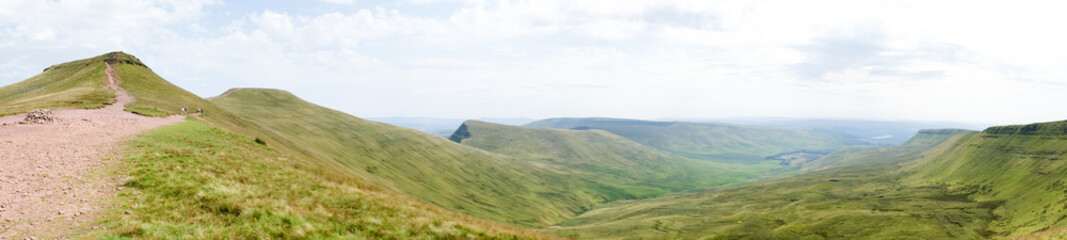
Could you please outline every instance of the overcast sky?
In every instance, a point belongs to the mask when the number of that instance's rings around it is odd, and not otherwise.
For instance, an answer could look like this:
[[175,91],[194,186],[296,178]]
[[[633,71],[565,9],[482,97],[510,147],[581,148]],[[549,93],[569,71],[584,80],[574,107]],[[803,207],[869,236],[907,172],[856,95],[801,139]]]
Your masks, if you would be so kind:
[[309,101],[362,117],[422,116],[450,118],[596,116],[636,118],[706,118],[758,116],[1019,123],[1067,119],[1067,15],[1063,1],[473,1],[410,0],[393,2],[358,0],[290,1],[137,0],[78,1],[0,0],[0,84],[5,85],[29,78],[50,65],[119,50],[135,55],[168,80],[203,97],[214,96],[232,87],[261,87],[286,89]]

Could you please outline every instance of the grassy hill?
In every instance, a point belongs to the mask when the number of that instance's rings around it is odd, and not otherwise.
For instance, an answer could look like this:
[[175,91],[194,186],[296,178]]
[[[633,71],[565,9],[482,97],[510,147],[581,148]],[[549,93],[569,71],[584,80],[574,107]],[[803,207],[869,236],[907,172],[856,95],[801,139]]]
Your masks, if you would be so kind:
[[660,122],[620,119],[594,118],[562,118],[560,119],[547,119],[531,123],[525,126],[536,127],[571,129],[597,129],[607,131],[645,145],[690,158],[732,163],[758,163],[778,154],[798,152],[806,152],[826,154],[843,147],[853,145],[868,145],[872,144],[857,137],[827,131],[782,129],[722,124],[712,124],[677,122]]
[[1067,183],[1067,166],[1061,161],[1067,157],[1067,121],[1011,126],[991,127],[982,132],[958,130],[924,130],[900,147],[844,149],[812,163],[804,174],[773,181],[728,189],[609,204],[562,223],[552,231],[562,234],[582,234],[595,238],[668,238],[672,237],[722,239],[745,238],[781,239],[875,239],[888,238],[973,239],[1015,236],[1021,238],[1056,239],[1067,235]]
[[127,111],[149,116],[158,116],[179,114],[182,106],[190,109],[203,108],[210,110],[219,110],[211,104],[199,97],[172,84],[155,74],[144,64],[134,56],[120,52],[113,52],[91,58],[50,66],[44,72],[26,80],[0,88],[0,101],[5,103],[0,109],[0,115],[9,115],[23,112],[36,108],[96,108],[113,103],[115,97],[111,90],[105,89],[107,78],[105,72],[108,62],[115,67],[120,86],[136,98],[136,102],[125,107]]
[[[0,105],[6,115],[37,108],[95,108],[114,102],[114,93],[104,88],[107,80],[104,71],[110,62],[115,68],[122,87],[136,97],[136,101],[126,106],[126,110],[152,116],[177,114],[180,107],[206,108],[207,114],[190,118],[187,122],[165,127],[145,134],[125,144],[124,161],[115,170],[126,176],[125,188],[101,220],[107,227],[81,237],[113,239],[118,238],[192,238],[198,239],[267,238],[445,239],[545,239],[553,236],[476,218],[427,204],[356,177],[341,175],[314,163],[329,161],[302,154],[283,136],[253,122],[247,121],[164,80],[131,55],[115,52],[87,59],[51,66],[43,73],[24,81],[0,88]],[[381,141],[395,140],[384,136]]]
[[991,211],[998,206],[997,202],[974,201],[967,198],[968,191],[942,186],[913,186],[900,184],[900,180],[908,175],[899,173],[900,165],[928,156],[942,154],[953,144],[963,139],[964,133],[936,134],[932,130],[915,137],[926,139],[941,139],[941,142],[917,141],[914,145],[902,147],[856,148],[835,153],[840,158],[865,159],[861,162],[838,162],[841,166],[829,167],[825,170],[761,183],[726,189],[669,195],[658,198],[613,203],[590,211],[578,217],[561,223],[550,231],[560,234],[575,234],[590,238],[623,239],[882,239],[888,238],[957,239],[979,238],[993,233],[984,230],[984,223],[995,219]]
[[204,108],[206,112],[217,113],[219,109],[200,97],[172,84],[156,74],[138,59],[131,55],[119,52],[115,52],[106,55],[108,59],[115,67],[120,86],[136,98],[135,102],[125,106],[125,110],[147,116],[160,116],[180,114],[183,107],[187,108],[189,113],[193,113],[195,109]]
[[296,167],[285,153],[256,142],[254,138],[239,135],[193,120],[152,131],[129,143],[123,160],[127,166],[121,173],[130,176],[115,203],[119,206],[109,209],[103,221],[108,228],[92,232],[86,237],[105,238],[196,239],[314,239],[329,238],[352,239],[551,239],[556,237],[480,219],[442,209],[378,187],[361,179],[326,175]]
[[1060,121],[1025,125],[992,127],[980,133],[967,134],[963,140],[956,143],[944,154],[933,156],[930,160],[917,163],[912,167],[913,175],[905,180],[911,184],[942,185],[976,192],[968,198],[980,201],[999,201],[1003,204],[993,212],[998,219],[989,225],[989,230],[1004,235],[1024,234],[1043,230],[1067,227],[1067,180],[1067,165],[1063,164],[1067,157],[1067,121]]
[[602,130],[574,130],[518,127],[471,120],[461,125],[450,139],[463,144],[495,153],[514,157],[559,174],[559,178],[572,178],[566,182],[584,183],[584,190],[607,200],[642,198],[661,195],[668,192],[733,183],[757,177],[762,169],[777,165],[773,163],[767,166],[722,163],[696,160],[674,156],[667,152],[645,146]]
[[[853,167],[857,166],[862,167],[873,164],[872,159],[880,159],[887,158],[883,155],[891,154],[908,153],[911,151],[900,151],[900,149],[923,149],[943,142],[954,136],[972,132],[968,130],[952,129],[925,129],[920,131],[910,139],[899,146],[894,148],[884,148],[854,147],[844,148],[815,161],[804,164],[801,169],[804,172],[820,171],[834,168]],[[904,156],[890,156],[889,159],[904,159]]]
[[104,88],[107,84],[107,79],[104,73],[106,55],[50,66],[41,73],[26,80],[6,86],[0,87],[0,111],[0,116],[16,114],[39,108],[96,108],[113,103],[115,96],[111,91]]
[[414,130],[361,119],[335,110],[324,108],[302,100],[285,91],[264,89],[241,89],[212,101],[217,104],[251,122],[263,127],[284,145],[340,175],[358,177],[445,208],[493,220],[527,226],[541,226],[568,218],[604,199],[586,192],[579,184],[555,178],[559,175],[530,162],[461,145],[440,137]]

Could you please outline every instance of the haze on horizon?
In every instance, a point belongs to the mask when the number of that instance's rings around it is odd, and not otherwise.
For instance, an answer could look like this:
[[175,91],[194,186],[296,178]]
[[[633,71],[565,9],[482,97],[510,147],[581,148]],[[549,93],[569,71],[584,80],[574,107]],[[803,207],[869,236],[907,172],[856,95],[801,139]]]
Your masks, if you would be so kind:
[[389,2],[350,0],[245,2],[204,0],[35,1],[17,0],[0,3],[0,86],[27,79],[48,66],[118,50],[137,56],[168,81],[204,97],[217,95],[232,87],[263,87],[284,89],[315,103],[362,117],[412,116],[449,118],[598,116],[649,119],[757,116],[1010,123],[1024,123],[1067,119],[1067,32],[1066,3],[1051,1],[484,1],[412,0]]

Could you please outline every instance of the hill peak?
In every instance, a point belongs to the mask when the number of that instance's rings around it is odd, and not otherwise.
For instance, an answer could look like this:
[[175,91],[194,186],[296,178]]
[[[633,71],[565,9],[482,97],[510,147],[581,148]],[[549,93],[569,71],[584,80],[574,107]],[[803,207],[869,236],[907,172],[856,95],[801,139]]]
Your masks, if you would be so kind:
[[1024,125],[996,126],[988,128],[982,132],[989,134],[1006,135],[1011,135],[1015,134],[1022,135],[1044,135],[1048,136],[1061,135],[1067,135],[1067,121],[1057,121],[1053,122],[1035,123]]
[[50,70],[54,70],[72,67],[88,67],[95,63],[104,62],[110,64],[129,64],[149,68],[135,56],[119,51],[113,51],[105,54],[90,58],[63,63],[50,66],[44,69],[42,72],[47,72]]
[[103,55],[108,57],[104,61],[109,64],[128,64],[135,65],[143,67],[148,68],[144,63],[134,56],[120,51],[115,51]]

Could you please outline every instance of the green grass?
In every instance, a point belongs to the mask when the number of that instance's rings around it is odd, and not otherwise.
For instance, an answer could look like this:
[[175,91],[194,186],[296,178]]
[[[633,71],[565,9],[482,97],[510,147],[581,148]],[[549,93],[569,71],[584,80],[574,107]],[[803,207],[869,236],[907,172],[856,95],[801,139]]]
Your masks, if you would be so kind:
[[[970,132],[969,130],[947,129],[939,129],[935,130],[921,130],[910,139],[898,147],[892,148],[851,147],[839,150],[818,160],[802,165],[801,172],[811,172],[837,168],[863,166],[885,162],[872,161],[872,159],[890,159],[913,160],[923,156],[909,158],[905,155],[899,155],[902,153],[910,153],[907,151],[902,151],[899,149],[911,149],[915,150],[924,149],[943,142],[952,137]],[[887,162],[894,164],[897,162]]]
[[109,60],[116,63],[115,67],[117,77],[120,81],[119,85],[137,99],[134,102],[125,106],[125,110],[147,116],[161,116],[181,114],[180,108],[185,107],[190,114],[199,108],[204,108],[206,113],[216,113],[220,110],[212,104],[198,96],[170,83],[157,75],[135,57],[121,52],[107,54]]
[[26,80],[0,88],[0,116],[16,114],[39,108],[99,108],[114,102],[114,93],[104,88],[108,82],[103,70],[107,67],[104,63],[105,56],[96,57],[55,65],[48,68],[43,72]]
[[901,147],[875,148],[857,148],[835,153],[845,158],[865,159],[862,163],[855,161],[837,162],[842,165],[829,167],[825,170],[749,185],[689,193],[673,194],[658,198],[611,203],[559,224],[547,231],[557,234],[593,239],[882,239],[973,239],[995,234],[987,229],[987,223],[995,219],[994,210],[1000,205],[1000,201],[977,201],[966,197],[974,191],[942,185],[905,185],[900,182],[909,175],[899,165],[928,156],[942,154],[954,143],[963,139],[957,132],[954,137],[924,136],[919,137],[942,139],[946,144],[918,144]]
[[125,157],[129,180],[103,221],[109,227],[86,236],[100,238],[384,238],[389,239],[554,238],[497,222],[544,228],[548,233],[581,238],[637,239],[897,239],[901,238],[964,239],[1008,236],[1053,239],[1067,235],[1067,121],[990,128],[980,134],[953,130],[925,130],[900,147],[884,148],[851,147],[802,165],[780,167],[765,157],[800,151],[826,151],[867,143],[846,135],[730,125],[652,122],[612,119],[576,119],[540,122],[552,128],[583,127],[588,130],[524,129],[468,121],[462,145],[428,134],[365,120],[308,103],[282,90],[245,89],[210,103],[164,80],[133,56],[118,52],[49,67],[45,72],[24,81],[0,88],[0,115],[10,115],[37,108],[97,108],[114,102],[114,94],[105,89],[104,61],[114,63],[122,86],[138,99],[125,110],[151,116],[176,115],[181,107],[208,109],[207,114],[145,134],[130,142]]
[[805,167],[804,174],[747,186],[610,204],[563,223],[550,231],[562,235],[575,234],[592,238],[635,238],[658,239],[678,237],[720,239],[749,238],[774,239],[888,239],[911,238],[934,239],[972,239],[1010,237],[1024,239],[1060,239],[1067,233],[1067,163],[1067,121],[1012,126],[992,127],[983,132],[955,130],[925,130],[898,148],[849,148],[838,151]]
[[[550,236],[489,222],[424,204],[388,190],[379,190],[365,180],[331,170],[337,165],[321,164],[333,160],[318,153],[307,153],[284,135],[233,114],[164,80],[133,56],[118,52],[55,66],[39,76],[0,89],[0,97],[7,115],[36,108],[76,107],[93,108],[114,102],[112,91],[106,89],[105,61],[113,64],[122,87],[137,99],[126,110],[149,116],[173,115],[179,113],[181,107],[207,109],[207,114],[191,118],[246,137],[242,137],[200,124],[171,128],[153,133],[149,139],[141,139],[133,150],[144,150],[143,155],[131,156],[138,170],[128,188],[136,191],[124,193],[121,209],[130,209],[134,214],[126,216],[114,215],[109,220],[115,230],[104,234],[111,237],[131,236],[153,238],[309,237],[422,238],[483,238],[487,236],[510,238],[512,233],[520,234],[519,238],[553,238]],[[80,101],[95,92],[107,93],[98,102]],[[445,157],[459,162],[458,156],[428,154],[427,161]],[[368,218],[353,217],[356,212]],[[540,188],[544,193],[557,191]],[[405,146],[398,143],[398,152]],[[531,191],[530,196],[536,196],[537,191]],[[396,140],[383,137],[383,141]]]
[[694,160],[673,155],[667,152],[646,146],[602,130],[574,130],[520,127],[496,124],[470,120],[464,123],[453,137],[453,141],[459,140],[462,144],[528,161],[559,174],[558,178],[571,182],[585,183],[584,188],[607,201],[653,197],[675,191],[688,190],[745,181],[758,177],[761,171],[777,166],[777,162],[769,161],[762,165],[736,164]]
[[927,161],[915,163],[911,168],[914,174],[906,181],[911,184],[924,185],[945,185],[961,189],[975,189],[976,193],[971,198],[983,201],[1004,201],[1003,206],[995,211],[998,220],[989,225],[990,230],[1005,235],[1027,234],[1052,229],[1067,227],[1067,177],[1067,130],[1067,121],[1015,126],[993,127],[981,133],[967,134],[965,141],[960,141],[944,154],[933,156]]
[[553,237],[449,212],[376,187],[351,178],[326,178],[319,174],[302,170],[270,147],[255,142],[253,138],[233,134],[197,121],[189,121],[155,130],[141,136],[129,143],[124,157],[129,177],[116,202],[118,206],[107,213],[104,222],[109,228],[93,232],[89,236],[104,238],[155,238],[220,239],[251,238],[442,239],[528,239]]
[[209,114],[221,110],[201,98],[170,83],[154,73],[134,56],[120,52],[113,52],[91,58],[51,66],[42,73],[29,79],[0,88],[0,112],[0,116],[15,114],[38,108],[98,108],[115,102],[113,91],[106,89],[107,79],[105,72],[108,62],[113,63],[120,86],[136,98],[135,102],[126,105],[124,110],[148,116],[160,116],[180,114],[180,108],[187,107],[191,113],[198,108],[204,108]]
[[563,118],[561,119],[547,119],[528,124],[527,127],[597,129],[604,130],[647,146],[667,151],[677,155],[691,158],[731,163],[761,163],[766,157],[784,153],[803,151],[814,152],[830,152],[846,146],[861,145],[871,145],[871,143],[858,137],[825,131],[808,131],[723,124],[711,124],[676,122],[659,122],[617,119],[587,118],[581,119]]
[[270,146],[276,144],[289,148],[302,158],[338,174],[360,178],[448,209],[492,220],[532,227],[541,226],[566,219],[591,207],[602,199],[584,191],[580,183],[573,183],[555,178],[558,174],[537,167],[526,161],[461,145],[436,136],[413,130],[365,120],[306,102],[284,91],[261,89],[241,89],[211,102],[239,115],[242,119],[263,127]]

